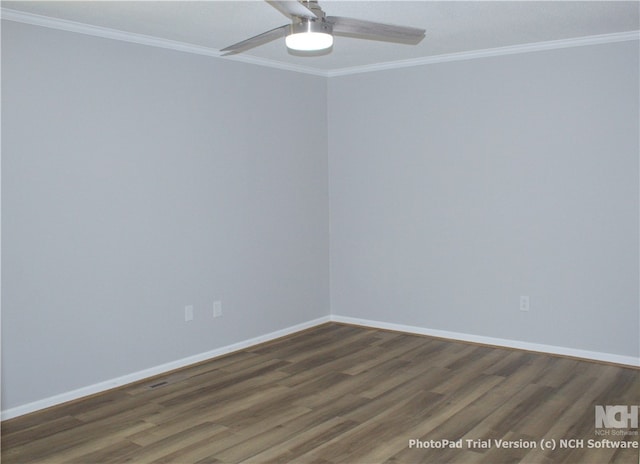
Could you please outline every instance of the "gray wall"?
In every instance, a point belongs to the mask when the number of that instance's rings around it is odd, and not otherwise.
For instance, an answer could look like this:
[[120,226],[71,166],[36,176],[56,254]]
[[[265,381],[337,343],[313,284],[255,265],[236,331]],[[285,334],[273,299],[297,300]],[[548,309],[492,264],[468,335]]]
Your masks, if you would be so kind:
[[[7,409],[221,347],[331,314],[437,329],[638,357],[638,213],[638,43],[622,43],[507,56],[327,79],[13,23],[2,22],[2,408]],[[212,300],[223,300],[224,317],[214,320],[210,315]],[[312,95],[314,111],[303,115],[293,110]],[[531,296],[531,311],[518,311],[518,295]],[[185,304],[195,305],[195,321],[183,322]]]
[[[328,263],[328,202],[325,79],[193,55],[3,21],[2,40],[2,407],[10,408],[261,335],[329,314]],[[311,96],[319,96],[310,112],[301,114],[292,110]],[[223,302],[223,317],[214,320],[210,313],[214,298]],[[184,323],[185,304],[195,305],[195,321]]]
[[[334,314],[413,326],[631,356],[639,356],[639,273],[638,269],[639,179],[638,42],[618,43],[515,55],[333,78],[329,82],[329,163],[331,240],[331,307]],[[531,296],[530,312],[519,311],[519,295]]]

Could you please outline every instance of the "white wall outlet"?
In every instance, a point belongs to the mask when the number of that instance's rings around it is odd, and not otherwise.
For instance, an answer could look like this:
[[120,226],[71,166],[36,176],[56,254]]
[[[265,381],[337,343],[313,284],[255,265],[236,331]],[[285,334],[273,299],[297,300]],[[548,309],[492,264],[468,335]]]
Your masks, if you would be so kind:
[[520,310],[523,311],[529,311],[530,305],[530,303],[529,296],[520,296]]
[[222,305],[221,301],[214,301],[213,304],[213,317],[216,318],[221,316],[222,314]]
[[192,321],[194,317],[194,309],[193,305],[188,305],[184,307],[185,313],[185,321]]

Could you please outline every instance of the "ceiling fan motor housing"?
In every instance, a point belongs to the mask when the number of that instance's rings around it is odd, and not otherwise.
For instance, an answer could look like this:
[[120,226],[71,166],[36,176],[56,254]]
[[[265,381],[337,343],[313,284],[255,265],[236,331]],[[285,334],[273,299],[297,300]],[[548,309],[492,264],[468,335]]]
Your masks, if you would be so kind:
[[291,24],[287,35],[293,34],[306,33],[317,33],[332,34],[333,28],[331,24],[323,20],[314,20],[306,18],[301,18],[300,21],[295,21]]

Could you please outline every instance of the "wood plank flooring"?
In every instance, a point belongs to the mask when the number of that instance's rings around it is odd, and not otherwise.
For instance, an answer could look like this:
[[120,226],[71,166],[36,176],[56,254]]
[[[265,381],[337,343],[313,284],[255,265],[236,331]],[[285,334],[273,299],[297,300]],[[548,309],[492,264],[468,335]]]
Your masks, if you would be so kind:
[[[341,324],[331,323],[161,376],[2,423],[2,463],[318,463],[545,463],[639,463],[639,449],[622,448],[638,442],[638,429],[595,429],[595,405],[640,405],[640,370],[534,353],[476,345]],[[447,440],[463,447],[436,448]],[[541,449],[541,440],[555,444],[555,449]],[[498,441],[522,447],[501,448]],[[562,438],[580,440],[561,444]]]

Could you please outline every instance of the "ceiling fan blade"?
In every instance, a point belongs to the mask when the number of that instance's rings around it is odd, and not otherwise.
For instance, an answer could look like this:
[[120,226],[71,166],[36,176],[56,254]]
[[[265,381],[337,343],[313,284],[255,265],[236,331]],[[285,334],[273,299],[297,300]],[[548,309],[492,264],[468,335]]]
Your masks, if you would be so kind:
[[276,39],[285,36],[285,30],[291,26],[287,24],[250,38],[227,47],[221,50],[220,51],[224,56],[237,53],[258,46]]
[[338,35],[342,35],[360,38],[366,38],[374,40],[387,41],[411,44],[417,44],[425,37],[425,29],[379,23],[344,17],[328,16],[325,20],[333,25],[333,32]]
[[315,13],[298,1],[292,0],[267,0],[273,7],[277,9],[286,16],[290,18],[299,17],[313,19],[317,19],[318,17]]

